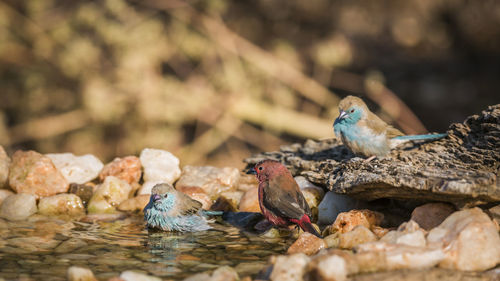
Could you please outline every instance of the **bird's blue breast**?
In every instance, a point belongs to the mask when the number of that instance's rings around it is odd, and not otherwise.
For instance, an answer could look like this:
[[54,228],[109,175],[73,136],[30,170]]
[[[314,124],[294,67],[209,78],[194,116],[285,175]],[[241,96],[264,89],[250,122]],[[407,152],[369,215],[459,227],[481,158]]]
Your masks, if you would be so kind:
[[361,154],[365,156],[370,156],[375,155],[382,156],[387,154],[390,150],[387,140],[385,136],[380,134],[376,134],[368,128],[361,128],[355,124],[350,124],[346,122],[341,122],[334,123],[334,131],[337,137],[341,138],[344,144],[352,151],[357,154]]
[[192,215],[178,216],[168,216],[166,212],[160,211],[153,207],[145,211],[145,217],[146,223],[149,228],[154,228],[159,229],[165,231],[172,231],[189,232],[202,231],[207,230],[211,228],[208,224],[206,219],[204,216],[196,214]]

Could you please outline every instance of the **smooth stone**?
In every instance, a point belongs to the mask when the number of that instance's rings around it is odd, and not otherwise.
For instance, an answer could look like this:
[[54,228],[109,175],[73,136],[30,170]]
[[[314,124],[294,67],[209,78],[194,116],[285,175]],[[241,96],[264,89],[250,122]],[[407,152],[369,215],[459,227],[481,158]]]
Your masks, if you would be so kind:
[[81,198],[82,202],[86,207],[92,196],[94,191],[94,187],[88,184],[81,184],[71,183],[68,192],[76,195]]
[[8,186],[8,182],[9,168],[11,161],[4,149],[0,144],[0,188],[7,188]]
[[248,174],[240,172],[239,180],[238,181],[237,186],[237,190],[239,190],[245,192],[251,189],[256,188],[258,187],[258,183],[257,178],[253,175]]
[[18,193],[26,193],[35,195],[37,198],[49,196],[61,193],[67,192],[69,186],[67,181],[61,173],[55,166],[50,158],[34,151],[25,151],[17,150],[12,157],[12,162],[10,166],[9,183],[12,189]]
[[4,199],[0,206],[0,217],[13,221],[25,220],[30,216],[37,212],[36,197],[31,194],[21,193],[12,195]]
[[160,281],[163,279],[154,276],[148,275],[134,271],[126,270],[128,271],[125,271],[120,274],[120,278],[124,280],[125,281]]
[[305,271],[306,267],[310,260],[308,256],[302,253],[298,253],[293,255],[285,256],[280,256],[276,257],[274,264],[273,269],[270,276],[270,281],[280,281],[284,280],[293,281],[302,281]]
[[311,280],[324,281],[343,281],[347,280],[348,273],[348,266],[346,260],[342,257],[338,255],[332,254],[321,256],[315,260],[308,266],[308,270],[309,276],[312,276]]
[[343,212],[347,212],[354,209],[365,208],[366,203],[360,200],[352,198],[348,196],[335,193],[335,192],[330,191],[326,193],[318,207],[318,224],[323,225],[329,225],[333,223],[336,219],[338,215]]
[[150,181],[164,182],[172,184],[178,179],[181,173],[179,166],[179,159],[169,152],[164,150],[158,149],[145,148],[142,151],[139,158],[142,165],[144,169],[144,173],[143,178],[145,182]]
[[76,266],[72,266],[68,268],[67,273],[67,279],[70,281],[97,281],[93,273],[90,269]]
[[[497,205],[489,209],[488,210],[489,213],[498,226],[499,226],[500,222],[500,205]],[[497,228],[499,228],[499,232],[500,231],[500,227]]]
[[202,189],[203,188],[186,186],[182,187],[177,187],[176,185],[176,189],[181,192],[187,195],[193,199],[202,203],[202,208],[206,210],[210,209],[213,203],[213,202],[209,195],[205,193],[206,192]]
[[384,236],[390,231],[389,229],[378,226],[373,226],[370,229],[378,238],[382,238]]
[[454,213],[444,220],[442,224],[430,231],[427,237],[427,242],[429,246],[442,248],[446,256],[439,266],[444,268],[460,270],[475,271],[485,270],[491,268],[500,263],[500,237],[498,233],[497,227],[491,219],[480,209],[476,207],[471,209],[462,210]]
[[339,242],[338,247],[345,249],[350,249],[358,245],[370,242],[377,241],[378,239],[376,235],[369,229],[363,225],[359,225],[350,231],[345,233],[339,232]]
[[258,198],[258,189],[259,188],[255,187],[254,188],[248,189],[242,196],[238,207],[240,212],[261,212],[260,206]]
[[319,238],[312,234],[304,232],[298,238],[287,250],[287,254],[303,253],[309,256],[315,254],[319,251],[327,246],[323,239]]
[[426,247],[426,239],[425,237],[426,233],[417,223],[411,220],[406,222],[399,226],[397,230],[390,231],[379,240],[389,243],[398,244],[419,247]]
[[145,182],[144,182],[137,192],[137,195],[150,195],[153,187],[158,184],[163,183],[163,181],[147,181]]
[[0,205],[3,201],[3,200],[11,195],[14,195],[15,193],[9,190],[5,189],[0,189]]
[[361,210],[352,210],[348,212],[343,212],[338,215],[335,221],[329,228],[329,232],[332,233],[336,232],[345,233],[350,231],[354,229],[357,225],[362,225],[369,229],[380,224],[382,221],[384,216],[381,213],[365,209]]
[[53,235],[48,235],[41,237],[35,236],[31,236],[11,238],[7,240],[7,245],[24,250],[28,252],[47,252],[53,249],[59,245],[60,241],[53,239]]
[[418,207],[414,209],[411,215],[411,220],[415,221],[421,227],[427,231],[439,225],[451,214],[457,210],[453,205],[446,203],[428,203]]
[[141,177],[142,173],[142,167],[141,162],[139,158],[135,156],[126,156],[128,157],[121,158],[117,157],[111,162],[105,165],[99,174],[100,181],[104,181],[107,176],[114,176],[129,183],[129,184],[138,183]]
[[356,256],[361,257],[363,263],[359,265],[361,271],[368,272],[362,268],[379,271],[387,270],[410,269],[419,269],[432,267],[436,265],[444,259],[445,255],[441,249],[437,248],[417,247],[399,244],[391,244],[380,241],[362,244],[361,244],[356,247]]
[[204,190],[212,199],[216,199],[218,195],[223,192],[235,190],[240,176],[238,169],[230,167],[220,168],[208,166],[190,166],[188,165],[183,167],[181,176],[175,185],[178,190],[187,187],[198,187]]
[[127,199],[131,190],[131,187],[128,183],[113,176],[108,176],[103,183],[98,186],[90,201],[88,205],[88,214],[103,213],[112,213],[116,211],[115,206],[117,206],[122,202]]
[[50,158],[58,170],[59,170],[69,183],[83,184],[90,181],[94,179],[98,176],[104,165],[98,158],[93,155],[89,154],[78,156],[71,153],[53,153],[51,154],[46,154],[46,156]]
[[134,212],[135,211],[142,211],[148,203],[150,198],[150,195],[144,194],[131,198],[127,199],[120,203],[117,208],[120,211]]
[[227,266],[224,266],[217,268],[212,274],[211,278],[208,280],[213,281],[238,281],[239,279],[238,273],[231,267]]
[[85,208],[82,202],[81,198],[74,194],[69,194],[65,193],[47,197],[41,198],[38,205],[38,210],[40,214],[45,215],[67,215],[72,216],[85,215]]
[[317,209],[325,194],[324,189],[312,183],[302,176],[296,176],[294,178],[302,192],[305,199],[311,209],[316,213],[319,212],[315,209]]

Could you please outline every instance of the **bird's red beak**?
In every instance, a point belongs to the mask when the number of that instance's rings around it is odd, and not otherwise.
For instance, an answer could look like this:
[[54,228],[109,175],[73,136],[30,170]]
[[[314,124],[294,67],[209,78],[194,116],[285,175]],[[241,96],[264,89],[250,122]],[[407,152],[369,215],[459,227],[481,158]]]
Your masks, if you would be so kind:
[[252,174],[256,175],[257,173],[255,169],[256,168],[251,168],[245,173],[248,174]]

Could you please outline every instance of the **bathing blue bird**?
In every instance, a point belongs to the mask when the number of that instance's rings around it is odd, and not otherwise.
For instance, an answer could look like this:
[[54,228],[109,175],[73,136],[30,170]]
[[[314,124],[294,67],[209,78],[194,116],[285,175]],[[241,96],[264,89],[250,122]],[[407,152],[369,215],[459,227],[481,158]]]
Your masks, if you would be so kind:
[[360,98],[353,96],[348,96],[339,102],[339,115],[334,122],[334,132],[350,150],[356,154],[367,157],[384,156],[388,154],[390,150],[405,142],[412,141],[437,140],[448,135],[445,134],[404,135],[402,132],[386,123],[368,109],[366,105]]
[[166,231],[193,232],[204,231],[213,228],[208,224],[212,221],[206,217],[210,215],[222,215],[223,211],[206,211],[201,209],[203,204],[178,191],[172,185],[165,183],[161,183],[153,187],[149,202],[144,209],[144,218],[146,222],[146,226],[151,229],[156,229]]

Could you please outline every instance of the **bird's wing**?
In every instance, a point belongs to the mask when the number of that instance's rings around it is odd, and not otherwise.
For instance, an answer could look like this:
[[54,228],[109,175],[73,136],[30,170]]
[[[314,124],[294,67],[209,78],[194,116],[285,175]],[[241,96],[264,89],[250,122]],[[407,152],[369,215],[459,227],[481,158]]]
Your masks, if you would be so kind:
[[381,134],[383,133],[389,138],[405,135],[402,132],[390,125],[389,125],[381,119],[376,115],[371,112],[369,112],[366,119],[364,120],[366,123],[367,127],[371,129],[377,134]]
[[296,182],[291,176],[280,175],[275,177],[269,181],[263,189],[263,203],[265,207],[279,217],[287,218],[300,219],[305,214],[311,215],[311,211]]
[[172,210],[176,210],[171,214],[169,215],[174,215],[176,216],[194,214],[198,212],[201,208],[202,207],[202,203],[198,201],[193,199],[187,195],[181,192],[177,191],[176,194],[177,199],[176,201],[177,207],[172,209]]

